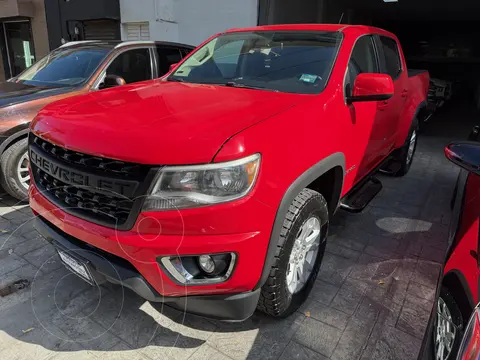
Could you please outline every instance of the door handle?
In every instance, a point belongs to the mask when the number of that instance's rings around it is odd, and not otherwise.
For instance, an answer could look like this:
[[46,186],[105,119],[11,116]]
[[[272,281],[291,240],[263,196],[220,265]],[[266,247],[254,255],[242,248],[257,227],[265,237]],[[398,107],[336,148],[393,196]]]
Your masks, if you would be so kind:
[[401,94],[402,97],[407,97],[408,91],[407,89],[404,89]]

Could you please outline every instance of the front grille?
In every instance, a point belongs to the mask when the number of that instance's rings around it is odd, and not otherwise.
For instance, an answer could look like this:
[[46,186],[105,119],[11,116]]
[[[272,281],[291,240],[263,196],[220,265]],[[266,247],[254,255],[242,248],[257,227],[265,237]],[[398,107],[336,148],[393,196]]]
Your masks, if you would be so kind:
[[38,189],[50,200],[67,212],[84,219],[106,226],[121,229],[127,229],[132,225],[137,216],[150,181],[155,170],[151,166],[126,162],[79,153],[60,147],[31,134],[29,139],[30,147],[30,163],[35,183]]
[[34,144],[41,148],[44,152],[52,156],[56,159],[67,164],[77,166],[97,174],[104,174],[108,176],[120,177],[125,179],[138,180],[142,180],[147,174],[150,168],[150,166],[94,156],[73,151],[57,146],[36,136],[32,135],[31,140]]

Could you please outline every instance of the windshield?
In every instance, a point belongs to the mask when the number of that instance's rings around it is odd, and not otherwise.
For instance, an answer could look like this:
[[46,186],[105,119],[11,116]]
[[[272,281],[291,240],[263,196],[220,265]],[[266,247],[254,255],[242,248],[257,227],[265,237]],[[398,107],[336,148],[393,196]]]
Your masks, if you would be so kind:
[[315,94],[321,92],[325,87],[334,64],[342,36],[339,32],[317,31],[313,32],[287,31],[259,31],[257,32],[237,32],[220,35],[199,49],[182,64],[167,80],[207,84],[217,84],[231,86],[247,87],[275,91],[306,94]]
[[70,86],[80,84],[86,81],[92,75],[95,70],[110,51],[110,49],[94,48],[66,48],[55,50],[19,75],[14,81],[21,82],[31,85],[60,86]]

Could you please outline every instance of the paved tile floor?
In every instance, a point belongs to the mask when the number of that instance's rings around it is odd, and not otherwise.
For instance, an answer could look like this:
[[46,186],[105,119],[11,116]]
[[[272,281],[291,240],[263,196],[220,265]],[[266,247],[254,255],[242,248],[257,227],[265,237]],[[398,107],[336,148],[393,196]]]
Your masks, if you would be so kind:
[[319,278],[306,304],[290,318],[278,322],[257,313],[246,322],[237,324],[217,322],[183,314],[162,305],[145,302],[132,293],[117,286],[92,288],[64,269],[51,246],[45,243],[34,231],[31,222],[32,216],[28,207],[16,205],[12,199],[2,196],[0,207],[0,286],[12,280],[23,278],[32,280],[31,287],[0,299],[0,359],[105,359],[282,359],[416,359],[418,354],[434,296],[434,290],[446,244],[450,214],[449,202],[458,171],[443,158],[443,146],[449,141],[446,137],[424,135],[421,139],[416,157],[410,173],[404,179],[380,176],[385,188],[363,213],[356,215],[340,212],[333,221],[329,242]]

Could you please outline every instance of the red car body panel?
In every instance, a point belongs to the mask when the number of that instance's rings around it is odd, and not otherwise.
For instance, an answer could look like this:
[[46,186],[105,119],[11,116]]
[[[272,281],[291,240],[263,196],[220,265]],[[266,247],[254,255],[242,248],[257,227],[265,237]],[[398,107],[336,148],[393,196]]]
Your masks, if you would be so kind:
[[456,229],[452,229],[455,236],[453,240],[451,253],[444,267],[444,276],[453,273],[464,278],[465,290],[472,303],[476,304],[480,301],[479,294],[479,277],[480,271],[478,259],[479,250],[480,218],[480,176],[469,174],[466,183],[464,197],[460,199],[462,208],[460,215],[460,220]]
[[[334,154],[339,154],[344,160],[342,196],[387,158],[394,149],[403,146],[415,115],[427,95],[428,74],[408,78],[404,57],[401,53],[403,72],[395,82],[395,94],[389,102],[368,102],[346,103],[344,88],[345,74],[353,46],[359,37],[368,34],[385,35],[397,40],[394,35],[379,29],[361,26],[327,25],[282,25],[233,30],[238,31],[281,30],[342,31],[343,40],[326,88],[319,95],[303,95],[216,86],[166,82],[162,80],[146,82],[64,100],[48,106],[40,112],[31,125],[32,133],[67,149],[98,156],[145,164],[172,165],[230,161],[256,153],[262,153],[260,171],[254,187],[244,198],[223,204],[178,211],[141,212],[130,231],[119,231],[91,223],[68,214],[50,202],[32,185],[30,201],[32,209],[67,234],[130,261],[160,294],[167,296],[195,294],[235,293],[253,290],[261,277],[278,207],[289,186],[312,166]],[[186,287],[173,283],[154,260],[160,255],[193,254],[230,251],[238,254],[238,262],[232,277],[222,284]]]

